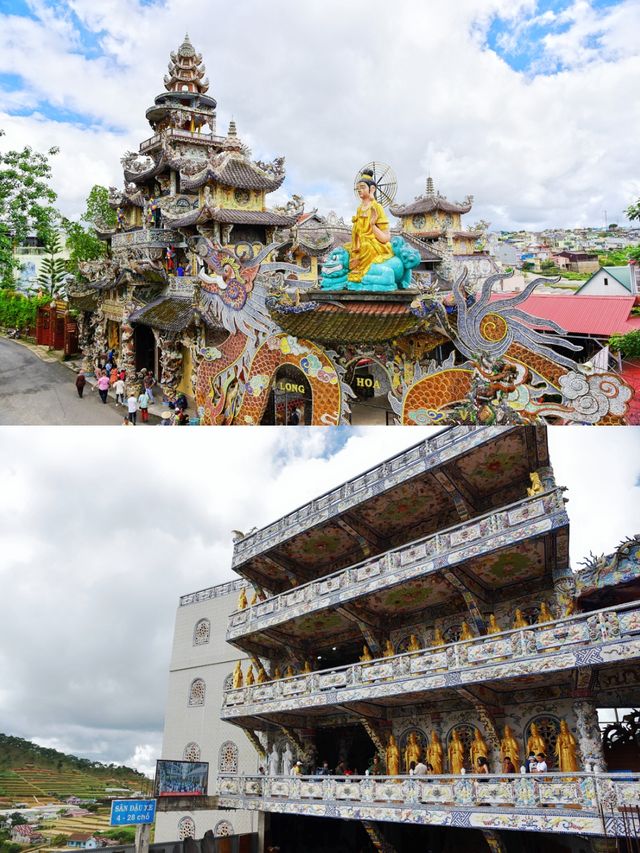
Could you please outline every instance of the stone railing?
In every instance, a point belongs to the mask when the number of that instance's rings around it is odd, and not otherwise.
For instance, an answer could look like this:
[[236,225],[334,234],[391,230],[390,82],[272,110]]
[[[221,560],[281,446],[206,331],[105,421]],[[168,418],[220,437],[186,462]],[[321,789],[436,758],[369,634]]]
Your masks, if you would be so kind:
[[622,810],[640,806],[640,774],[554,773],[546,775],[425,776],[421,777],[279,777],[223,775],[218,776],[220,808],[236,808],[350,819],[363,819],[430,825],[572,833],[595,835],[625,835]]
[[248,586],[247,582],[243,579],[237,579],[232,581],[227,582],[192,593],[180,597],[179,606],[185,606],[220,597],[225,596]]
[[270,525],[249,534],[235,543],[232,564],[235,568],[253,556],[273,547],[280,542],[394,486],[459,454],[490,441],[516,427],[489,427],[475,428],[462,426],[448,428],[431,438],[402,452],[327,493],[302,506]]
[[185,139],[197,143],[209,144],[213,143],[221,145],[229,141],[226,137],[210,134],[193,132],[176,128],[165,130],[162,134],[157,134],[145,140],[140,144],[139,148],[140,154],[160,146],[163,139],[172,139],[170,138]]
[[528,498],[426,537],[264,600],[230,615],[227,633],[227,642],[303,615],[345,603],[372,592],[436,572],[443,567],[448,567],[474,557],[481,551],[489,552],[513,543],[550,530],[568,523],[561,489],[555,489],[547,493]]
[[362,663],[356,663],[329,670],[318,671],[245,687],[225,690],[221,715],[224,719],[284,711],[303,711],[308,707],[330,706],[400,694],[408,694],[498,680],[504,678],[515,679],[525,676],[640,658],[640,603],[636,602],[513,630]]
[[125,232],[119,232],[113,235],[112,240],[112,246],[114,249],[123,248],[140,245],[164,246],[182,244],[184,240],[182,236],[175,230],[160,228],[141,228],[136,230]]

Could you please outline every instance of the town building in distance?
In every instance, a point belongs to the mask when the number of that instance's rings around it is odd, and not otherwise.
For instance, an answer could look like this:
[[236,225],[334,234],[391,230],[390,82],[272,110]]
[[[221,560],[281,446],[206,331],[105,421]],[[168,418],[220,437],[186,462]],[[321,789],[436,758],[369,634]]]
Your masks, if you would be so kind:
[[[343,849],[513,851],[613,851],[640,830],[635,811],[640,804],[640,756],[637,745],[640,696],[640,538],[628,538],[612,555],[588,558],[582,569],[570,566],[567,493],[555,479],[544,428],[454,427],[413,446],[257,531],[236,536],[231,567],[240,578],[221,598],[215,589],[184,597],[178,614],[163,758],[188,758],[190,748],[212,763],[210,789],[221,811],[173,814],[157,827],[166,841],[186,826],[198,837],[225,819],[224,830],[244,831],[253,813],[262,845],[299,853]],[[219,651],[200,644],[202,619],[217,632]],[[223,644],[220,616],[234,599]],[[539,773],[522,771],[532,751]]]

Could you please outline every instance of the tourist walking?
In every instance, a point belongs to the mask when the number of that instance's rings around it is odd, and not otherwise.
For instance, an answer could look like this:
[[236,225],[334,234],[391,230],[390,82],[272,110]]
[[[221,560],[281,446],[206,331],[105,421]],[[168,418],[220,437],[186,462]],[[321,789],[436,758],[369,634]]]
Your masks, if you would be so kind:
[[100,373],[102,374],[98,377],[97,384],[94,388],[97,387],[101,399],[104,405],[107,403],[107,399],[110,383],[108,375],[105,373]]
[[75,381],[75,383],[79,397],[82,398],[85,385],[86,385],[86,379],[84,371],[80,370],[78,375]]
[[128,415],[129,421],[134,425],[136,425],[137,418],[138,402],[137,398],[133,392],[127,399]]
[[125,385],[123,378],[118,378],[114,384],[114,389],[116,396],[116,405],[124,405]]
[[155,400],[153,392],[153,387],[155,383],[155,380],[151,371],[145,373],[143,380],[143,384],[151,404],[155,404]]
[[141,418],[143,423],[148,423],[148,413],[149,399],[148,394],[145,388],[143,388],[140,393],[137,401],[139,410],[141,414]]

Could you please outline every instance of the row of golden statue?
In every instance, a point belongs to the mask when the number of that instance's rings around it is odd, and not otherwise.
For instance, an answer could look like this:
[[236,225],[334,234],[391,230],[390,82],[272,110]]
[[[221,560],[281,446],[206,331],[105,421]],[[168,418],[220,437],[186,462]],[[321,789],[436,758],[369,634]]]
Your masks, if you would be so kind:
[[[439,775],[444,773],[444,749],[436,731],[432,729],[428,745],[423,750],[416,732],[409,733],[403,757],[394,735],[390,735],[386,749],[386,775],[409,774],[413,766],[420,765],[424,756],[427,772]],[[561,720],[555,748],[556,766],[560,772],[578,772],[577,743],[565,720]],[[518,773],[520,766],[520,747],[509,725],[505,725],[500,745],[501,771],[507,773]],[[490,750],[479,729],[474,727],[474,736],[468,751],[469,763],[472,773],[488,773]],[[447,750],[448,772],[454,775],[464,772],[467,751],[458,731],[455,727],[452,732]],[[547,758],[548,747],[536,723],[531,723],[527,747],[530,756]]]
[[241,611],[245,609],[249,606],[253,606],[259,602],[266,600],[266,595],[262,590],[254,589],[253,594],[250,600],[247,599],[246,587],[242,587],[239,594],[237,606],[237,610]]
[[[278,665],[275,666],[271,677],[259,661],[255,662],[255,672],[253,663],[250,663],[246,672],[243,676],[241,661],[238,661],[234,669],[232,685],[234,689],[240,688],[244,686],[250,686],[280,679],[293,677],[298,674],[290,663],[286,668],[283,673]],[[306,660],[301,671],[302,674],[307,674],[313,671],[309,660]]]

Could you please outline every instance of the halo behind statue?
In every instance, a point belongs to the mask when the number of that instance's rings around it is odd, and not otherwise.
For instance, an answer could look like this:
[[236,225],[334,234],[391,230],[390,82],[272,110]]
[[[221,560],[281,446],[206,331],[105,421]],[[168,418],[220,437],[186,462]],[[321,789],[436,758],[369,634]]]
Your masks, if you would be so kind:
[[385,208],[393,203],[397,192],[397,179],[395,174],[391,167],[379,161],[374,161],[360,168],[355,177],[354,184],[354,194],[358,195],[356,188],[359,180],[363,173],[368,173],[372,175],[376,185],[376,198]]

